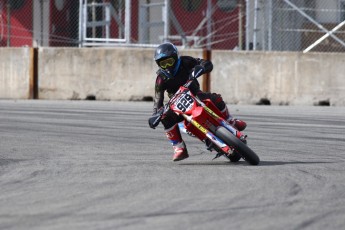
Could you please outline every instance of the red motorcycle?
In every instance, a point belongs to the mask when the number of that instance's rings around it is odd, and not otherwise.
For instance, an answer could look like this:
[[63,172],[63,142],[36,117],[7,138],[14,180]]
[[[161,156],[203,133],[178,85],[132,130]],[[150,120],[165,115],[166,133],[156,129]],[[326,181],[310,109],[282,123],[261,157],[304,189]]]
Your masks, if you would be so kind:
[[256,153],[247,146],[246,136],[232,126],[223,118],[221,113],[217,107],[208,99],[202,101],[197,97],[192,94],[188,87],[193,80],[189,80],[186,84],[180,87],[178,91],[174,94],[165,106],[159,112],[156,116],[150,118],[151,124],[155,127],[158,125],[163,115],[170,109],[184,118],[184,125],[186,132],[192,136],[194,136],[206,144],[208,150],[212,152],[214,149],[217,153],[215,158],[222,156],[224,156],[232,162],[237,162],[242,158],[251,165],[259,165],[260,160]]

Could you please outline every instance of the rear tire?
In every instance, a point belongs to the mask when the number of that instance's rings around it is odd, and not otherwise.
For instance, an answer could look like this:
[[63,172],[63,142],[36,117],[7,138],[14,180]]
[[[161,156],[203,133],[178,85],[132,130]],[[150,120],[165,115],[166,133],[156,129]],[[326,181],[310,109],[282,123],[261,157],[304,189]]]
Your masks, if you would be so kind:
[[237,152],[243,157],[245,161],[252,165],[258,165],[260,161],[260,160],[256,153],[252,150],[245,144],[231,133],[230,131],[223,127],[218,127],[215,133],[216,136],[222,140],[228,145],[234,147]]

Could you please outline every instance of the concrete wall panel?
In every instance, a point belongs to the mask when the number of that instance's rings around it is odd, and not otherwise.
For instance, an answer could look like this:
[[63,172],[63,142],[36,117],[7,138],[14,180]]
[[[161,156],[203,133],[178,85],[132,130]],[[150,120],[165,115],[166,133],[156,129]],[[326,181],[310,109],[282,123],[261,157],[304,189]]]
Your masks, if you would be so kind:
[[[89,95],[95,95],[97,100],[132,100],[141,99],[145,96],[153,96],[157,67],[153,59],[154,49],[114,48],[115,49],[93,48],[76,49],[66,48],[42,48],[39,53],[39,97],[42,99],[84,99]],[[202,51],[190,51],[181,53],[182,55],[187,53],[191,55],[202,55]]]
[[0,48],[0,99],[30,99],[30,86],[32,66],[32,49],[28,48]]
[[252,104],[257,102],[262,98],[266,98],[270,100],[272,104],[308,105],[312,105],[324,100],[329,100],[332,105],[345,105],[345,79],[344,75],[345,71],[345,55],[333,53],[313,53],[305,54],[293,52],[237,52],[213,51],[212,55],[214,66],[214,70],[212,73],[211,90],[222,93],[224,100],[230,103]]

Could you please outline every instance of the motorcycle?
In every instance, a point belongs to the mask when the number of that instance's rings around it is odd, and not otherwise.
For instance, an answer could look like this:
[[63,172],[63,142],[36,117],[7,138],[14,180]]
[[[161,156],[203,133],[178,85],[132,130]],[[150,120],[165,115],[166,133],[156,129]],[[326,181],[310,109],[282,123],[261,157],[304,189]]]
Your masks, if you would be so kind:
[[216,151],[216,155],[213,159],[223,156],[232,162],[237,162],[242,158],[251,165],[259,165],[260,160],[257,154],[247,146],[247,135],[245,135],[232,126],[226,121],[217,107],[208,99],[202,101],[190,91],[189,86],[194,79],[190,79],[182,86],[179,89],[170,99],[157,114],[149,119],[149,123],[154,127],[158,126],[163,116],[169,109],[184,118],[184,126],[185,132],[192,136],[197,138],[206,144],[207,150],[211,151]]

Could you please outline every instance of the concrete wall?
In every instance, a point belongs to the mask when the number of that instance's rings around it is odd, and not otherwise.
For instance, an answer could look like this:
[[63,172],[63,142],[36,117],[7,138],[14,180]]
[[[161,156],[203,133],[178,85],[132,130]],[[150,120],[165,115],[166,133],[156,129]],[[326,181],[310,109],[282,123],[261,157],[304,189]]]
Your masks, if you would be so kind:
[[[337,53],[312,53],[306,54],[291,52],[250,52],[212,51],[212,60],[215,68],[211,74],[211,91],[221,93],[226,103],[253,104],[266,97],[272,104],[295,105],[312,105],[322,100],[329,100],[331,105],[345,106],[345,54]],[[38,95],[40,99],[84,99],[89,95],[94,95],[97,100],[138,100],[146,96],[153,96],[156,66],[153,60],[154,49],[116,48],[40,48],[38,54]],[[31,70],[32,66],[32,48],[20,48],[18,49],[0,49],[0,98],[10,98],[17,99],[30,98],[30,86],[32,78]],[[182,51],[181,54],[202,57],[202,50],[192,50],[190,51]]]
[[332,105],[345,105],[345,54],[333,53],[311,53],[305,54],[293,52],[232,52],[216,51],[211,54],[215,68],[212,74],[212,79],[211,90],[223,92],[223,96],[226,101],[232,103],[252,104],[263,98],[267,98],[274,104],[307,105],[312,105],[324,100],[329,100]]
[[11,98],[19,99],[27,99],[32,97],[31,86],[33,83],[32,75],[33,67],[32,63],[33,51],[31,48],[0,48],[0,99],[13,99]]
[[154,64],[152,60],[152,54],[146,50],[136,50],[124,48],[116,49],[103,49],[89,48],[81,49],[77,48],[73,49],[67,48],[49,48],[47,49],[40,49],[39,54],[39,97],[43,99],[84,99],[89,95],[95,95],[96,99],[105,100],[128,100],[134,97],[139,97],[145,95],[150,95],[153,89],[152,84],[154,72]]
[[[39,98],[44,99],[84,99],[89,95],[95,95],[97,100],[136,100],[141,99],[145,96],[153,96],[157,67],[153,59],[154,49],[118,48],[107,49],[101,48],[86,48],[82,49],[76,48],[45,48],[39,50]],[[189,51],[188,54],[198,56],[202,55],[202,51]]]

